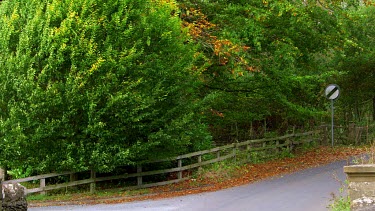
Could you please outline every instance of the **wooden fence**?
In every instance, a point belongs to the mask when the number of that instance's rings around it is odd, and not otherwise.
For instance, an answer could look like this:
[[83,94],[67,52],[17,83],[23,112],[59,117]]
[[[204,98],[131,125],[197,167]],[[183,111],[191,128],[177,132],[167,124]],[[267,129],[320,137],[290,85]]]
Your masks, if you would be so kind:
[[[188,179],[189,179],[189,176],[183,175],[183,172],[190,171],[206,165],[230,159],[234,162],[248,163],[253,152],[266,152],[263,154],[275,154],[287,150],[291,150],[292,147],[296,145],[313,141],[317,141],[317,131],[310,131],[310,132],[286,135],[281,137],[252,140],[231,144],[197,152],[190,153],[166,159],[149,162],[148,164],[167,162],[178,164],[175,167],[166,169],[146,171],[142,171],[142,166],[137,166],[136,173],[128,173],[117,175],[101,177],[97,177],[96,171],[90,171],[90,178],[81,180],[67,182],[59,184],[50,184],[46,185],[46,179],[56,177],[74,174],[78,172],[67,172],[46,174],[19,179],[4,181],[3,184],[29,182],[39,180],[40,185],[37,188],[27,189],[27,193],[35,193],[39,192],[43,194],[47,191],[87,184],[90,184],[90,191],[91,193],[95,192],[96,187],[96,183],[106,181],[132,178],[136,179],[136,185],[126,187],[125,189],[136,189],[152,187],[175,183]],[[162,175],[163,174],[177,174],[176,178],[164,181],[158,182],[145,183],[142,179],[146,176]]]
[[[353,123],[350,124],[346,126],[340,125],[335,125],[334,130],[334,140],[335,144],[355,144],[357,145],[362,144],[366,144],[372,142],[373,137],[372,136],[374,132],[374,127],[373,125],[361,126],[356,125]],[[323,144],[329,145],[331,141],[331,125],[322,125],[320,126],[321,136],[321,140]]]

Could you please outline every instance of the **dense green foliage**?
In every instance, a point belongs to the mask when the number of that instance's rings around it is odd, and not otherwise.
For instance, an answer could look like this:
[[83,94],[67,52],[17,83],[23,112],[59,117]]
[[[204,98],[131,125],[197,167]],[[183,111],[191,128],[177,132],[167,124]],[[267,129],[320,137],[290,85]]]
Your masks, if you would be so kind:
[[[245,139],[264,134],[265,130],[278,130],[282,134],[292,125],[306,126],[310,122],[320,118],[326,101],[322,95],[322,90],[327,84],[327,80],[335,75],[336,69],[330,66],[332,59],[332,49],[336,48],[341,44],[338,39],[341,36],[338,31],[338,18],[325,8],[314,4],[308,5],[285,0],[282,1],[206,1],[195,8],[206,15],[206,20],[215,25],[207,29],[197,40],[202,46],[202,51],[206,54],[209,65],[203,73],[208,93],[216,97],[212,106],[214,110],[222,113],[221,117],[211,117],[216,132],[213,136],[217,138],[222,138],[224,133],[230,134],[230,139]],[[195,6],[195,1],[182,1],[183,7]],[[195,20],[187,16],[186,21]]]
[[205,147],[210,140],[205,125],[200,122],[201,118],[199,100],[196,96],[196,90],[199,85],[196,74],[190,70],[194,61],[195,46],[183,44],[188,39],[186,31],[182,30],[179,17],[169,15],[177,8],[172,4],[155,1],[134,0],[128,1],[107,1],[87,0],[45,1],[30,0],[26,1],[6,1],[2,3],[0,12],[1,40],[0,52],[1,70],[1,144],[2,164],[11,167],[26,165],[34,166],[39,171],[66,170],[72,169],[81,170],[92,168],[102,171],[109,171],[116,166],[134,163],[138,161],[174,155]]
[[346,113],[348,113],[347,118],[348,121],[365,121],[365,117],[373,110],[372,114],[372,118],[375,122],[375,36],[375,6],[368,6],[370,7],[348,8],[345,14],[346,18],[342,20],[343,28],[345,34],[343,46],[341,51],[338,51],[337,58],[337,63],[338,69],[341,73],[338,83],[340,83],[343,91],[347,94],[343,96],[342,106]]
[[2,155],[0,165],[15,168],[32,166],[35,171],[76,170],[95,169],[101,171],[111,171],[114,167],[207,148],[212,139],[231,141],[266,135],[266,130],[284,133],[293,126],[304,127],[313,126],[328,117],[327,101],[322,93],[328,83],[338,83],[342,89],[338,111],[349,120],[358,120],[371,111],[370,102],[375,107],[374,67],[375,33],[374,4],[370,1],[352,1],[344,3],[336,1],[289,1],[207,0],[203,1],[189,0],[97,0],[42,0],[7,0],[0,3],[0,149]]

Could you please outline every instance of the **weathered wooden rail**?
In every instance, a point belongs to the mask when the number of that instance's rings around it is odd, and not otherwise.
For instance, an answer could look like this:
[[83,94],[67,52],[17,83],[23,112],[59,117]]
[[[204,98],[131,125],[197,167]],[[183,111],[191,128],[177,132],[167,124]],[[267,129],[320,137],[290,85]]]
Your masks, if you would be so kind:
[[[38,180],[40,184],[38,188],[27,189],[27,193],[35,193],[39,192],[43,194],[47,191],[87,184],[90,184],[90,192],[95,192],[96,183],[104,181],[123,179],[132,178],[136,178],[136,185],[126,187],[126,189],[136,189],[152,187],[175,183],[188,179],[189,179],[189,176],[184,177],[182,172],[192,170],[200,167],[229,159],[233,159],[233,162],[239,162],[244,163],[249,162],[249,155],[253,152],[269,150],[273,152],[268,154],[275,154],[283,150],[289,150],[296,145],[313,141],[316,141],[316,131],[310,131],[310,132],[295,134],[291,134],[279,137],[251,140],[231,144],[197,152],[190,153],[170,158],[148,162],[150,164],[164,162],[173,162],[177,163],[177,167],[165,169],[148,171],[142,171],[142,166],[137,166],[137,172],[103,177],[98,177],[95,171],[90,171],[90,178],[58,184],[46,185],[46,179],[61,176],[74,174],[79,172],[67,172],[46,174],[19,179],[4,181],[2,184],[28,182]],[[177,173],[177,179],[150,183],[144,183],[143,178],[147,176],[166,174],[168,173]],[[187,165],[183,165],[183,160],[188,161]],[[241,154],[247,156],[237,156]]]

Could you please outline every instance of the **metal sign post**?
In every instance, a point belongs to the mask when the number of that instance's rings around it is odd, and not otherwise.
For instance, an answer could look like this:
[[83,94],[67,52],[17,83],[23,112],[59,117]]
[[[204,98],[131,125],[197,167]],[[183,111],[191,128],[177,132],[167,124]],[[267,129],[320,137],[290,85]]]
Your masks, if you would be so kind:
[[331,136],[332,142],[331,140],[332,144],[332,148],[334,145],[334,101],[335,100],[331,99]]
[[325,90],[325,94],[328,99],[331,100],[331,114],[332,112],[331,119],[331,131],[332,145],[333,148],[334,144],[334,100],[338,98],[340,91],[339,86],[335,84],[331,84],[327,86]]

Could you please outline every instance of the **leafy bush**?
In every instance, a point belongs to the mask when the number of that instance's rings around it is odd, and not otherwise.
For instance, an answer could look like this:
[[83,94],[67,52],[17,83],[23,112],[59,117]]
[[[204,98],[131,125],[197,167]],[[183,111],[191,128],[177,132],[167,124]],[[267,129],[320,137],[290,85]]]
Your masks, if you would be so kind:
[[350,211],[350,205],[351,201],[349,197],[347,196],[345,197],[342,196],[334,198],[334,202],[329,207],[331,211]]
[[130,164],[144,160],[176,155],[197,148],[205,147],[211,142],[206,126],[202,121],[200,99],[195,94],[200,85],[196,72],[192,71],[195,58],[195,46],[185,43],[189,38],[177,15],[172,15],[177,8],[173,1],[135,0],[124,1],[106,0],[78,0],[46,1],[27,0],[23,1],[3,1],[0,5],[0,79],[0,119],[1,157],[0,164],[11,168],[26,165],[32,166],[35,171],[42,172],[60,170],[80,170],[95,169],[103,172],[110,171],[117,166]]

